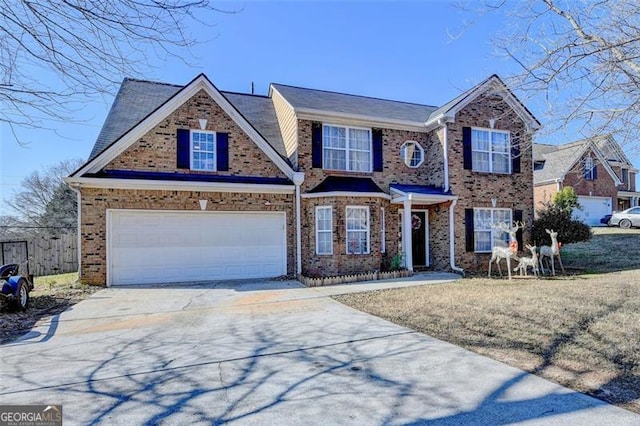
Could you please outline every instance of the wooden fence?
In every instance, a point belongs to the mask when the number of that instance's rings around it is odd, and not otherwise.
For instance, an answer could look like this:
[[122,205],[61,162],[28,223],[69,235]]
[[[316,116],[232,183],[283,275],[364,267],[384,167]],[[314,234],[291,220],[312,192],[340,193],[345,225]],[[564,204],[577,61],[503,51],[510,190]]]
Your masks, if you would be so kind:
[[16,263],[20,264],[20,272],[36,276],[50,275],[71,272],[76,272],[78,269],[78,257],[77,236],[74,234],[64,234],[54,237],[37,237],[24,241],[16,241],[0,242],[0,264],[11,263]]

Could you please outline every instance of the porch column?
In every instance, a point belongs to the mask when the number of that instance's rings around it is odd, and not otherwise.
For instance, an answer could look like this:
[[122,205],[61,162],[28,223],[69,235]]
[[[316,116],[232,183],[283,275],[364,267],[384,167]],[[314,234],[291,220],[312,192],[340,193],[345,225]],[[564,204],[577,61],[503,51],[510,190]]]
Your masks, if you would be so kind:
[[407,199],[402,202],[404,207],[403,216],[402,233],[403,249],[405,257],[405,266],[409,271],[413,271],[412,246],[412,236],[411,203],[411,199]]

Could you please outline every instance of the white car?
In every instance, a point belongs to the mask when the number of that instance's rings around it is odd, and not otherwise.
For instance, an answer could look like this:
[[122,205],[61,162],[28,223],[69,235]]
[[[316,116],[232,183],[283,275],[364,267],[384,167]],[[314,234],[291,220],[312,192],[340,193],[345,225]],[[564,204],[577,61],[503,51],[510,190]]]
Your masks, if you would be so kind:
[[618,212],[613,212],[608,222],[609,226],[618,226],[621,228],[640,227],[640,207],[633,207],[626,210]]

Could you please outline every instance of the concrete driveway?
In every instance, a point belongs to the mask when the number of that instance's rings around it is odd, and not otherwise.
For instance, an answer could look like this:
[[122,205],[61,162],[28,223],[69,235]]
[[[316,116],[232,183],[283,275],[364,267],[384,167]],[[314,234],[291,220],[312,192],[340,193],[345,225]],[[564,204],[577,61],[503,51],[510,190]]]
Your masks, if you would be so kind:
[[[640,416],[617,408],[455,346],[346,307],[330,299],[329,294],[371,288],[372,284],[308,290],[296,282],[263,282],[151,288],[106,289],[39,326],[22,341],[0,347],[2,357],[0,391],[2,403],[24,403],[63,404],[65,424],[213,424],[229,422],[241,424],[499,424],[520,422],[530,424],[640,424]],[[376,283],[375,287],[435,283],[450,280],[452,276],[435,274],[398,282]]]

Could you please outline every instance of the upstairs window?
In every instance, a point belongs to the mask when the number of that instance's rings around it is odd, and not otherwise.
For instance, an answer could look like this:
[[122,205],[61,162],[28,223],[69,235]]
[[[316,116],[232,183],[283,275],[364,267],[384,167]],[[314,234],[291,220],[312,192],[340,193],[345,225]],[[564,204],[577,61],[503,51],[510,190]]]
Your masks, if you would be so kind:
[[359,172],[372,172],[372,146],[371,129],[335,126],[331,125],[323,125],[322,137],[323,147],[323,169]]
[[190,135],[191,159],[191,170],[208,171],[216,171],[216,136],[215,132],[199,130],[191,130]]
[[595,180],[596,178],[596,174],[595,165],[592,157],[586,157],[584,160],[584,178],[587,180]]
[[401,157],[403,161],[408,167],[412,168],[416,168],[420,166],[424,161],[424,150],[418,142],[412,141],[407,141],[401,146],[400,153]]
[[472,159],[473,171],[493,173],[510,174],[511,172],[510,133],[506,131],[487,129],[472,128],[471,133]]
[[623,168],[621,170],[621,180],[624,185],[628,190],[629,187],[629,169]]

